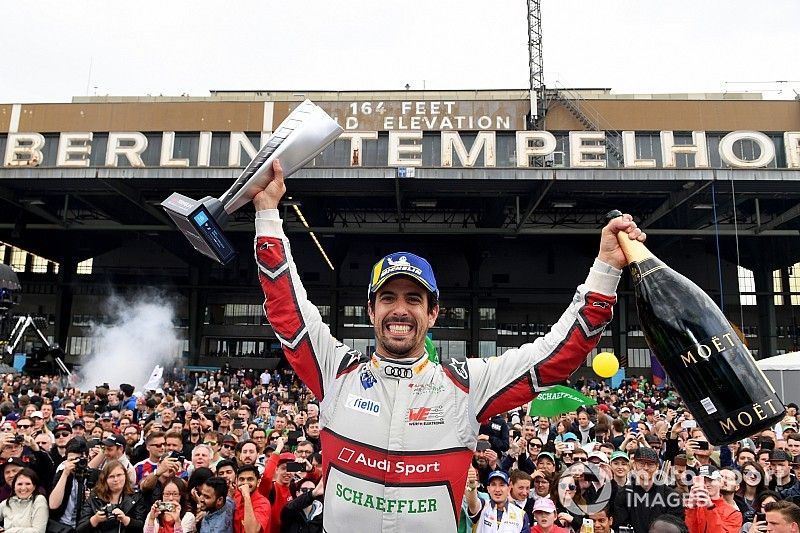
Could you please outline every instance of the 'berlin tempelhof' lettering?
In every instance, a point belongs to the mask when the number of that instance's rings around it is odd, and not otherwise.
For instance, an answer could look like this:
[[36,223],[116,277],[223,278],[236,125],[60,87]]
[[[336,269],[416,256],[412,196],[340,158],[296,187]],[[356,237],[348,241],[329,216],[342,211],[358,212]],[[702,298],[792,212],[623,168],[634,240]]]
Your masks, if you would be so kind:
[[[776,144],[762,132],[741,130],[729,133],[722,138],[718,148],[723,165],[733,168],[767,168],[776,158]],[[496,167],[496,131],[478,131],[471,146],[467,149],[459,132],[454,130],[436,132],[440,137],[440,166],[445,169],[454,165],[454,152],[463,167],[474,168],[482,155],[483,169]],[[584,131],[570,131],[568,145],[569,168],[607,168],[606,132]],[[422,159],[423,130],[388,130],[387,160],[389,167],[416,167],[433,164]],[[106,151],[102,158],[106,167],[118,167],[120,158],[125,158],[131,167],[145,167],[142,156],[148,148],[148,138],[142,132],[109,132]],[[43,152],[46,141],[43,134],[17,132],[8,134],[2,166],[11,167],[39,166],[44,159]],[[704,131],[692,131],[692,144],[675,144],[672,131],[660,131],[662,168],[677,168],[677,155],[693,155],[693,168],[709,168],[709,149]],[[55,167],[89,167],[93,146],[93,132],[61,132],[58,140]],[[545,158],[555,153],[557,146],[556,136],[546,131],[516,131],[515,168],[528,168],[532,166],[532,158]],[[210,166],[212,131],[198,132],[198,160],[191,165],[189,159],[174,157],[175,132],[162,132],[159,167],[177,168]],[[623,131],[622,136],[623,167],[638,169],[658,168],[656,159],[640,158],[636,148],[636,131]],[[252,159],[258,151],[244,132],[223,133],[229,136],[228,167],[243,167],[241,153],[243,149]],[[378,131],[345,131],[340,139],[350,141],[350,167],[361,167],[362,161],[358,154],[363,150],[363,143],[378,140]],[[783,132],[786,165],[788,169],[800,168],[800,132]],[[741,141],[749,141],[758,146],[760,156],[751,160],[742,159],[734,152],[734,144]],[[261,132],[261,145],[266,142],[271,132]]]

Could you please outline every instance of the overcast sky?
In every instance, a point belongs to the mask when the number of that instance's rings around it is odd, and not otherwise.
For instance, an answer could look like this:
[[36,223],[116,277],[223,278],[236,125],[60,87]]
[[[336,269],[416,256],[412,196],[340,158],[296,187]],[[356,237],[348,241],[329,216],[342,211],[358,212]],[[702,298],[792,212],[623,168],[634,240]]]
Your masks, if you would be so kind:
[[[0,35],[5,67],[0,79],[0,103],[66,101],[78,95],[208,95],[208,90],[323,90],[401,89],[408,83],[414,89],[528,88],[527,9],[526,0],[300,0],[278,1],[259,0],[142,0],[124,3],[111,0],[41,0],[35,3],[2,0],[4,25]],[[800,89],[800,0],[766,0],[759,2],[736,0],[542,0],[545,78],[548,85],[610,88],[618,93],[713,92],[784,88],[783,95],[771,91],[766,96],[788,98]]]

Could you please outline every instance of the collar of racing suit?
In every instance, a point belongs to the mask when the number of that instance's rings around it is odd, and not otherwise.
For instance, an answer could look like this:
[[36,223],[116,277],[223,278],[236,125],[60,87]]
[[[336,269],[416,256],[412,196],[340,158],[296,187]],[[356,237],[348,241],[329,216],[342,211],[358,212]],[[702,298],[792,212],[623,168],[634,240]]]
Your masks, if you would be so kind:
[[371,368],[374,373],[379,374],[383,377],[393,379],[410,379],[415,375],[423,371],[430,363],[427,352],[415,358],[391,359],[382,357],[376,354],[372,355],[370,363]]

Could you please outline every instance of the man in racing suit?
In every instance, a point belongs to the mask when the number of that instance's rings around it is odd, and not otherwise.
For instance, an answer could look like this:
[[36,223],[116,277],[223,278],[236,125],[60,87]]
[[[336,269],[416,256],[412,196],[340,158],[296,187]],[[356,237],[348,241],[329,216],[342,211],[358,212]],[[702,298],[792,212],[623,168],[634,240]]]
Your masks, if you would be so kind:
[[579,286],[568,308],[546,336],[490,359],[441,358],[429,357],[425,350],[426,333],[438,316],[438,289],[428,262],[410,253],[391,254],[374,266],[369,289],[369,312],[376,334],[376,353],[371,358],[336,341],[302,286],[277,209],[285,190],[280,164],[275,162],[275,179],[254,198],[256,217],[255,254],[265,301],[265,312],[290,364],[319,400],[325,486],[324,529],[330,532],[447,532],[457,528],[468,471],[481,422],[532,400],[540,392],[565,379],[586,360],[611,318],[616,286],[625,261],[615,234],[625,231],[630,239],[646,239],[628,215],[611,221],[602,231],[600,253],[583,284]]

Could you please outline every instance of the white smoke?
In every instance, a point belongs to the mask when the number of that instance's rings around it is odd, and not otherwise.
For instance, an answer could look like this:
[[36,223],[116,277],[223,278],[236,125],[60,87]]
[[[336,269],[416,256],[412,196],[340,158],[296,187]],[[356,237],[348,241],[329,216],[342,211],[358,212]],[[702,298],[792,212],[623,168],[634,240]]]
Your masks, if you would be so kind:
[[117,389],[121,383],[131,384],[139,390],[148,379],[155,365],[171,368],[179,361],[180,340],[176,334],[174,304],[160,294],[151,292],[128,299],[114,295],[103,305],[106,318],[104,323],[91,323],[89,335],[92,339],[90,355],[82,361],[79,373],[79,386],[81,390],[92,390],[99,385],[107,382],[112,389]]

